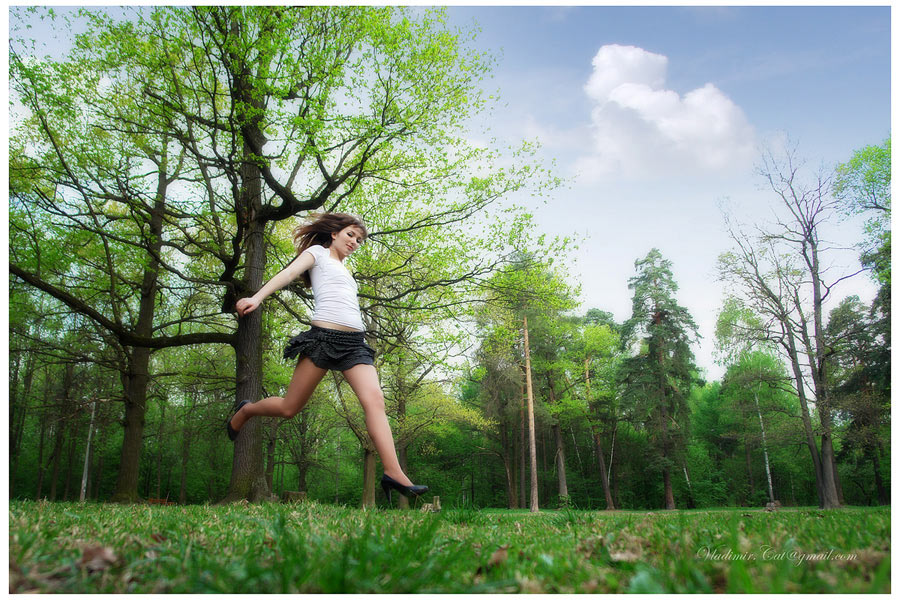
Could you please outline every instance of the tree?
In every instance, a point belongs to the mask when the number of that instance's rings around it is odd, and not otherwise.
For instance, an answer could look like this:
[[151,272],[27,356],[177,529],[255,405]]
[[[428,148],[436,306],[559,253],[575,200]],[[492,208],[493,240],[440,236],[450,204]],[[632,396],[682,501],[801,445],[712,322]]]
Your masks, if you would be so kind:
[[[172,184],[181,177],[183,159],[169,134],[160,127],[146,101],[139,105],[125,100],[137,94],[136,89],[155,79],[152,71],[135,68],[122,72],[128,56],[108,57],[105,62],[93,55],[92,38],[88,35],[78,37],[72,55],[66,61],[37,60],[11,52],[11,77],[13,88],[29,114],[18,126],[13,142],[21,151],[11,170],[11,233],[16,251],[11,254],[10,271],[19,278],[93,320],[120,355],[125,407],[125,433],[115,499],[135,501],[152,349],[198,343],[230,343],[232,335],[222,330],[183,334],[182,329],[189,329],[194,307],[187,307],[187,316],[165,326],[155,317],[162,293],[170,289],[160,270],[164,245],[163,225],[174,212],[167,204]],[[80,249],[74,253],[47,253],[49,246]],[[113,89],[101,83],[111,73],[117,73]],[[137,117],[143,109],[149,116]]]
[[[491,310],[490,318],[497,321],[505,332],[507,343],[516,344],[517,330],[522,332],[522,345],[521,364],[523,371],[526,404],[524,413],[528,422],[528,445],[531,470],[530,503],[531,512],[539,511],[537,464],[535,437],[535,398],[531,364],[532,360],[529,336],[529,316],[535,319],[559,313],[576,305],[573,297],[577,291],[568,288],[564,275],[558,267],[553,267],[551,259],[542,260],[542,256],[532,252],[520,253],[514,263],[494,276],[489,283],[487,303]],[[551,256],[559,255],[567,240],[554,240],[540,248],[541,252]]]
[[773,393],[781,392],[788,379],[782,365],[772,356],[764,352],[744,352],[727,370],[722,387],[722,393],[743,416],[746,412],[755,413],[758,422],[759,436],[752,434],[754,427],[748,423],[743,427],[744,441],[751,501],[754,489],[750,455],[751,441],[758,442],[762,450],[765,475],[769,502],[775,502],[776,498],[773,481],[764,407],[771,406]]
[[564,427],[570,419],[573,411],[572,400],[574,387],[570,374],[574,369],[572,362],[572,351],[575,344],[576,324],[571,318],[564,318],[558,311],[548,312],[536,315],[529,331],[534,341],[531,346],[533,370],[540,396],[544,398],[552,437],[556,449],[553,453],[555,469],[557,477],[557,494],[559,506],[569,505],[570,497],[567,475],[566,453],[563,435]]
[[[606,510],[615,510],[616,506],[610,482],[614,463],[615,438],[619,420],[618,392],[616,377],[623,356],[619,349],[621,341],[611,314],[591,308],[585,316],[585,323],[581,330],[581,338],[575,349],[576,356],[584,365],[584,395],[588,409],[587,416],[596,449],[601,482],[606,502]],[[604,455],[603,436],[609,433],[612,429],[612,439],[610,443],[610,459],[608,467]]]
[[890,415],[890,348],[885,346],[886,340],[881,338],[877,321],[855,295],[847,298],[830,313],[826,333],[831,353],[829,357],[830,386],[834,398],[836,411],[846,423],[840,457],[860,459],[871,463],[876,497],[879,504],[889,504],[889,493],[882,476],[881,462],[885,449],[885,442],[889,437]]
[[650,467],[663,473],[665,509],[675,509],[671,475],[672,469],[682,465],[687,431],[689,427],[689,413],[686,402],[696,371],[690,345],[691,336],[697,336],[697,327],[687,310],[678,304],[675,295],[678,288],[671,270],[671,262],[664,259],[659,251],[653,248],[646,257],[635,262],[637,274],[629,280],[629,288],[633,290],[632,315],[622,328],[622,340],[628,347],[637,349],[636,354],[624,359],[620,376],[624,386],[624,398],[628,403],[632,417],[649,431],[651,446]]
[[[820,506],[831,509],[840,506],[839,490],[833,445],[833,407],[827,385],[828,368],[824,318],[825,303],[835,286],[858,273],[852,273],[831,279],[824,260],[831,247],[821,238],[820,227],[834,217],[839,205],[832,193],[832,179],[827,173],[818,173],[811,183],[803,183],[795,151],[787,151],[782,159],[769,152],[765,154],[760,172],[777,199],[778,205],[784,213],[768,231],[762,230],[753,238],[742,232],[726,215],[726,223],[736,249],[721,256],[719,262],[720,277],[742,293],[742,305],[760,317],[757,324],[745,328],[745,333],[759,340],[767,340],[778,345],[791,367],[796,392],[800,402],[807,444],[815,466]],[[807,398],[807,389],[811,389],[820,424],[821,450],[815,442]]]
[[[473,379],[477,384],[482,403],[480,407],[486,418],[496,426],[486,429],[485,434],[495,444],[487,450],[498,456],[503,463],[508,509],[520,508],[520,500],[516,485],[517,477],[516,434],[522,398],[520,362],[515,352],[510,333],[499,323],[491,324],[484,314],[480,321],[481,341],[476,356],[477,365]],[[519,472],[519,478],[524,478],[524,472]],[[522,507],[525,500],[522,496]]]
[[[164,252],[151,254],[161,270],[219,297],[219,310],[195,335],[212,335],[210,327],[228,327],[214,339],[198,338],[197,342],[219,341],[235,347],[235,399],[260,398],[262,375],[262,314],[258,311],[234,324],[227,316],[239,296],[252,294],[261,286],[268,262],[268,237],[278,223],[313,210],[341,210],[378,189],[378,202],[391,202],[411,208],[401,226],[383,223],[372,232],[387,242],[401,231],[458,223],[543,173],[525,164],[502,172],[492,166],[498,154],[470,146],[464,135],[464,120],[486,105],[477,81],[488,71],[489,59],[465,50],[465,34],[448,30],[441,10],[419,13],[414,20],[408,10],[385,7],[233,7],[164,7],[136,10],[128,20],[116,21],[102,12],[82,12],[89,25],[79,47],[95,70],[97,95],[133,108],[125,120],[110,114],[135,140],[164,138],[180,167],[179,191],[186,208],[164,212]],[[254,420],[236,444],[228,500],[265,498],[270,493],[264,476],[261,429]],[[370,303],[398,301],[417,292],[417,284],[399,295],[369,296]],[[139,348],[162,346],[158,340],[132,336],[129,340]],[[130,73],[149,74],[139,85],[124,85],[123,76]],[[138,147],[136,164],[161,152]],[[102,323],[103,314],[80,305],[77,309]],[[472,175],[475,164],[490,175]]]

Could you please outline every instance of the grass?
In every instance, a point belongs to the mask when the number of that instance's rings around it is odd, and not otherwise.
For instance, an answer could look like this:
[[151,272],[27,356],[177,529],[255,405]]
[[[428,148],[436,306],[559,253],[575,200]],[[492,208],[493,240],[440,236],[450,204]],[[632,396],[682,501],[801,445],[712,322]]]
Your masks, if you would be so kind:
[[890,508],[786,509],[771,513],[742,509],[647,512],[550,511],[448,510],[435,514],[407,511],[365,510],[312,503],[214,506],[168,506],[84,504],[11,501],[9,515],[10,592],[73,593],[573,593],[759,593],[890,593]]

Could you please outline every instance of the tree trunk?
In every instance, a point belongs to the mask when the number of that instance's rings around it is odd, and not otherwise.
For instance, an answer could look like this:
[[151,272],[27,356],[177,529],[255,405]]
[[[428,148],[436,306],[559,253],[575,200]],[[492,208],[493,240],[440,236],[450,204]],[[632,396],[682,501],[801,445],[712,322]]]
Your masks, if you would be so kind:
[[181,448],[181,466],[179,488],[179,504],[186,504],[186,491],[187,471],[190,457],[191,433],[186,419],[182,430],[183,434]]
[[64,441],[64,434],[65,428],[61,420],[58,420],[54,428],[54,445],[51,456],[50,493],[50,501],[56,501],[60,458],[62,453],[62,449]]
[[51,502],[56,500],[60,462],[67,428],[66,419],[70,404],[70,395],[73,387],[74,371],[74,363],[65,363],[60,398],[60,403],[57,408],[54,431],[55,429],[54,446],[51,457],[52,461],[50,497]]
[[694,501],[692,486],[689,474],[687,467],[686,462],[682,462],[683,470],[688,490],[687,508],[690,509],[696,508],[695,499]]
[[[401,494],[397,494],[397,504],[398,508],[403,509],[409,509],[410,507],[409,499],[405,496]],[[405,456],[406,452],[406,448],[398,449],[398,461],[400,462],[401,468],[406,473]],[[403,455],[404,459],[400,459],[401,455]]]
[[[400,381],[401,386],[397,395],[398,404],[397,413],[397,419],[401,424],[405,418],[407,410],[406,407],[406,396],[407,392]],[[400,467],[404,473],[408,473],[407,468],[407,454],[408,444],[401,441],[397,448],[398,460]],[[407,509],[410,507],[408,497],[398,494],[398,507],[402,509]]]
[[[307,473],[308,475],[308,462],[304,460],[296,464],[298,471],[298,491],[304,492],[308,492]],[[339,465],[336,470],[339,477]],[[338,461],[338,466],[340,463]]]
[[[615,510],[615,504],[612,497],[602,444],[600,435],[592,424],[591,429],[595,444],[595,448],[598,458],[601,481],[607,505],[606,510]],[[592,401],[592,397],[590,375],[589,367],[591,358],[586,358],[584,366],[585,371],[586,397],[587,403],[590,408]]]
[[[551,427],[554,437],[556,449],[555,456],[555,462],[558,478],[558,493],[561,502],[567,502],[569,494],[567,484],[564,443],[559,423],[555,422]],[[550,402],[555,405],[556,402],[555,391],[552,382],[548,375],[548,386],[550,397]]]
[[823,323],[823,306],[824,298],[822,293],[821,268],[818,253],[818,241],[814,224],[810,224],[808,239],[809,243],[802,247],[809,266],[812,278],[813,300],[813,331],[815,346],[813,352],[807,352],[815,359],[812,376],[816,399],[816,405],[822,427],[821,446],[821,463],[823,471],[823,508],[839,508],[842,504],[842,497],[833,448],[832,434],[833,428],[830,395],[827,383],[827,371],[828,363],[826,359],[827,348]]
[[[236,440],[229,488],[223,502],[232,502],[244,499],[254,502],[269,498],[270,492],[266,479],[262,445],[263,419],[249,419]],[[262,307],[238,319],[235,345],[236,359],[236,395],[234,406],[243,399],[257,400],[262,396]],[[246,250],[244,288],[251,295],[262,287],[266,260],[266,250],[264,236],[264,224],[251,216],[258,213],[261,206],[261,181],[258,167],[248,161],[242,167],[242,178],[241,201],[250,220],[245,241]],[[250,152],[245,144],[244,154],[249,156]]]
[[21,352],[16,352],[15,354],[11,353],[14,365],[12,376],[9,382],[9,422],[10,428],[9,449],[10,465],[8,497],[14,497],[14,487],[19,447],[17,443],[18,434],[17,427],[19,409],[20,397],[18,390],[19,386],[19,374],[21,358]]
[[[240,111],[237,117],[244,138],[242,151],[243,159],[241,166],[240,196],[237,200],[237,218],[246,226],[244,242],[244,277],[240,296],[255,294],[262,286],[266,264],[265,223],[262,219],[263,187],[262,175],[251,147],[251,143],[262,148],[266,140],[261,128],[265,107],[264,100],[256,91],[249,69],[245,68],[233,73],[232,100]],[[223,502],[245,499],[254,502],[269,498],[271,493],[265,477],[262,443],[262,419],[250,419],[242,429],[242,434],[236,441],[229,489]],[[235,347],[236,357],[236,396],[234,405],[245,399],[255,401],[262,396],[262,307],[238,319]],[[242,64],[246,57],[234,56],[234,49],[228,49],[230,63]],[[240,35],[240,24],[232,22],[229,26],[234,35]]]
[[36,491],[35,499],[40,500],[41,498],[45,469],[43,461],[43,456],[46,428],[46,419],[42,418],[40,421],[40,433],[37,464],[38,472]]
[[151,486],[150,482],[152,475],[152,469],[150,465],[145,463],[142,467],[143,483],[143,497],[148,498],[152,496],[151,491]]
[[[664,487],[664,496],[665,506],[667,510],[673,510],[676,508],[674,498],[671,477],[671,468],[668,463],[671,453],[671,440],[669,430],[669,406],[668,402],[669,398],[667,387],[666,376],[663,369],[664,361],[663,349],[661,345],[657,343],[655,354],[660,374],[659,391],[661,420],[662,424],[662,453],[663,457],[666,461],[663,471]],[[651,341],[651,347],[655,342]]]
[[595,443],[596,451],[598,458],[601,481],[607,506],[606,505],[606,510],[616,510],[615,504],[613,499],[607,474],[607,470],[600,434],[594,431],[593,435]]
[[[150,348],[135,347],[124,349],[126,356],[126,371],[123,378],[125,397],[124,437],[116,486],[111,501],[125,503],[138,501],[138,483],[141,451],[145,421],[147,393],[150,378],[149,374]],[[152,337],[158,288],[159,256],[163,242],[162,235],[167,185],[166,163],[164,159],[161,164],[153,210],[150,217],[149,232],[151,239],[149,246],[149,263],[143,273],[137,320],[134,331],[136,335],[148,338]]]
[[754,399],[761,431],[761,437],[765,468],[769,497],[769,501],[774,503],[775,499],[774,490],[767,447],[766,434],[758,397],[759,389],[762,383],[759,383],[754,393]]
[[518,415],[513,419],[511,431],[508,433],[510,440],[509,446],[506,449],[511,471],[511,483],[513,487],[511,494],[514,501],[510,508],[515,509],[519,509],[519,481],[520,477],[519,468],[520,470],[519,457],[520,453],[519,446],[519,439],[517,423],[518,423]]
[[[337,504],[338,503],[340,487],[340,465],[342,464],[341,447],[341,439],[339,434],[337,440],[337,446],[336,450],[337,460],[337,466],[335,469],[335,498],[334,503]],[[304,477],[304,483],[305,481],[305,475]]]
[[[620,507],[621,505],[619,490],[619,483],[617,463],[611,459],[609,467],[609,476],[611,491],[615,506]],[[613,436],[611,454],[614,449],[615,441],[615,435]]]
[[277,422],[273,419],[265,419],[269,421],[269,429],[266,441],[266,480],[269,490],[274,494],[274,471],[276,459],[277,431]]
[[666,510],[674,510],[676,507],[674,499],[673,490],[670,471],[670,467],[666,466],[663,470],[664,489],[665,499],[665,506]]
[[[747,473],[749,488],[749,492],[747,500],[747,504],[749,505],[755,492],[755,484],[753,476],[751,456],[749,435],[745,435],[745,442],[744,446],[745,452],[745,466]],[[743,426],[746,426],[745,421]]]
[[524,377],[521,384],[520,405],[520,428],[519,426],[520,440],[519,446],[520,452],[520,460],[519,497],[521,500],[521,508],[526,508],[526,481],[527,467],[526,450],[527,446],[526,439],[526,416],[527,410],[526,406],[527,400]]
[[125,377],[125,398],[124,435],[121,452],[121,457],[115,489],[110,502],[129,503],[139,500],[138,487],[140,464],[140,456],[145,422],[147,389],[149,381],[149,369],[150,348],[132,348],[127,361],[128,368]]
[[207,498],[210,502],[214,498],[215,482],[216,477],[215,476],[216,470],[220,467],[219,452],[221,445],[214,443],[209,443],[206,445],[207,449],[207,458],[209,469],[209,475],[206,480],[207,484]]
[[[547,463],[546,440],[546,429],[542,428],[538,453],[541,460],[541,469],[538,473],[545,474],[548,472]],[[539,477],[539,491],[540,495],[547,496],[547,492],[545,480],[543,482]]]
[[[34,363],[34,353],[29,353],[26,365],[25,375],[23,381],[23,388],[21,396],[21,401],[23,408],[27,408],[31,395],[31,391],[34,375],[35,368]],[[16,429],[15,443],[17,450],[17,458],[23,434],[25,419],[25,410],[21,410],[19,420]]]
[[[824,500],[822,508],[828,509],[833,508],[839,508],[841,504],[838,494],[837,487],[837,475],[835,465],[834,452],[832,442],[832,437],[830,433],[823,433],[821,437],[822,453],[823,482],[824,484],[823,496]],[[820,421],[829,421],[826,429],[823,423],[826,432],[831,430],[830,422],[830,416],[826,417],[823,410]]]
[[95,491],[95,487],[97,479],[96,470],[96,453],[92,444],[88,456],[88,477],[86,481],[85,500],[89,500],[96,497]]
[[34,354],[29,352],[26,361],[25,372],[23,383],[23,389],[18,402],[21,408],[19,409],[18,418],[14,425],[12,445],[15,451],[13,455],[10,477],[10,484],[9,497],[13,497],[13,483],[17,475],[20,453],[21,455],[21,443],[23,435],[26,416],[30,395],[34,371]]
[[[262,443],[262,436],[265,420],[258,418],[247,420],[234,444],[234,452],[229,487],[223,502],[232,502],[245,499],[255,502],[269,497],[270,492],[266,479]],[[262,309],[238,319],[235,348],[236,356],[236,395],[234,406],[240,401],[246,399],[256,400],[262,396],[262,364],[261,333]],[[248,290],[254,292],[261,287],[265,262],[262,224],[254,223],[246,239],[247,251],[246,278],[245,282]]]
[[530,465],[531,469],[531,493],[530,512],[539,512],[538,497],[538,489],[537,466],[535,435],[534,418],[534,402],[531,371],[530,353],[528,331],[527,316],[523,316],[524,341],[525,367],[525,373],[527,396],[528,426],[529,432]]
[[64,501],[68,501],[72,488],[72,482],[75,471],[75,461],[77,434],[77,420],[73,417],[67,428],[68,432],[68,439],[67,460],[65,478],[65,484],[63,496]]
[[515,485],[510,464],[510,460],[507,455],[501,454],[501,459],[502,459],[506,475],[506,481],[508,508],[513,509],[518,508],[517,504],[517,500],[515,492]]
[[[98,427],[96,441],[92,449],[92,460],[95,455],[97,458],[97,464],[94,470],[93,481],[91,493],[93,499],[98,500],[100,496],[102,477],[104,462],[104,456],[102,450],[102,442],[101,442],[103,430],[101,427]],[[100,448],[100,452],[95,451]]]
[[18,403],[19,395],[18,391],[19,383],[19,376],[21,357],[22,352],[10,352],[10,358],[12,358],[13,365],[12,374],[9,381],[9,422],[12,427],[12,434],[9,441],[10,443],[9,451],[11,457],[16,455],[14,423],[16,423],[19,401]]
[[[298,471],[298,485],[297,490],[303,492],[308,492],[307,476],[309,468],[310,462],[307,456],[309,451],[309,437],[307,434],[309,427],[309,421],[311,413],[307,411],[303,411],[296,417],[299,431],[300,445],[300,455],[294,455],[294,461]],[[341,462],[340,455],[340,438],[338,438],[338,452],[336,473],[336,477],[339,477],[340,467]]]
[[558,475],[559,495],[561,499],[567,499],[569,495],[568,490],[567,483],[565,459],[565,448],[560,425],[557,423],[552,426],[553,431],[556,443],[556,451],[555,455],[556,461],[556,466]]
[[476,504],[476,496],[475,477],[477,469],[473,460],[472,465],[472,469],[470,475],[470,489],[471,505],[474,507]]
[[499,456],[503,462],[506,475],[506,481],[507,501],[509,510],[518,508],[518,501],[516,491],[516,484],[514,476],[514,469],[516,453],[514,445],[510,444],[508,428],[505,422],[500,422],[500,437],[501,449]]
[[813,431],[800,363],[793,335],[789,333],[786,336],[788,354],[794,378],[794,382],[801,408],[801,417],[804,428],[805,440],[813,461],[816,483],[816,487],[820,507],[824,507],[824,491],[823,474],[820,455]]
[[880,465],[877,451],[870,451],[874,474],[875,483],[879,505],[886,505],[890,504],[890,495],[884,485],[880,470]]
[[85,455],[81,486],[80,490],[79,501],[85,501],[88,490],[87,490],[89,478],[89,469],[91,453],[91,440],[93,432],[96,407],[96,399],[92,404],[91,416],[86,444]]
[[836,456],[834,452],[832,452],[832,466],[834,474],[836,493],[837,491],[837,497],[840,505],[843,506],[845,505],[841,480],[836,459]]
[[165,399],[160,399],[161,407],[160,419],[157,436],[156,477],[156,483],[155,498],[162,498],[161,488],[162,476],[163,450],[164,441],[163,440],[165,420],[166,404]]
[[[362,501],[361,508],[371,508],[375,506],[375,485],[376,463],[376,454],[374,450],[367,447],[363,448],[364,456],[363,489]],[[391,492],[395,498],[400,493]]]

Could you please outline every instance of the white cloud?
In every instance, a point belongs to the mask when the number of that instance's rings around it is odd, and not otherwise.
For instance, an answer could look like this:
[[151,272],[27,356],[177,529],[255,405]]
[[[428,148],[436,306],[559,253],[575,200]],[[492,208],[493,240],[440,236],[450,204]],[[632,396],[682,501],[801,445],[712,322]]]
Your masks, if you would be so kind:
[[578,169],[588,180],[611,175],[640,176],[747,169],[755,155],[754,133],[741,108],[711,83],[682,95],[665,88],[668,58],[633,46],[604,45],[593,59],[594,70],[583,90],[594,103],[591,115],[594,145],[592,151],[578,160]]
[[607,100],[610,94],[623,84],[643,84],[652,88],[661,88],[665,82],[668,59],[664,56],[648,52],[640,48],[631,46],[607,45],[600,48],[592,61],[594,71],[585,87],[589,96],[600,102]]

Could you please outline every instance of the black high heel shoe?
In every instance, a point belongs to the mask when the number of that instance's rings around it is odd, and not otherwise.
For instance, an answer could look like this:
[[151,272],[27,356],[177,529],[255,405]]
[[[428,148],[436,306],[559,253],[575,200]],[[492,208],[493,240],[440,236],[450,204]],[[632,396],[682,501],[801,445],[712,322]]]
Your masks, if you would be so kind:
[[226,428],[228,436],[231,441],[235,441],[240,432],[233,429],[231,425],[231,421],[234,415],[241,410],[243,406],[250,403],[250,399],[241,401],[233,412],[226,421]]
[[428,491],[428,486],[422,485],[418,485],[406,486],[396,481],[384,473],[381,479],[381,486],[392,508],[392,500],[390,492],[392,488],[395,489],[402,494],[407,497],[413,496],[417,497]]

